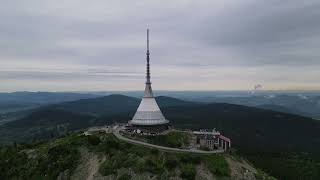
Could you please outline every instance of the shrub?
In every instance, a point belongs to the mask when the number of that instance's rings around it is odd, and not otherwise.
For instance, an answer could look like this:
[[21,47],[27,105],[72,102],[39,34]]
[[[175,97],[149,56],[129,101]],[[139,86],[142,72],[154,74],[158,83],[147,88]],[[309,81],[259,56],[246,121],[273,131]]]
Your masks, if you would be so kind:
[[159,150],[157,149],[151,149],[151,154],[156,155],[160,154],[159,153]]
[[168,170],[167,169],[163,169],[165,170],[160,174],[158,175],[157,179],[160,180],[168,180],[170,178],[170,174]]
[[16,177],[24,177],[23,179],[28,176],[25,176],[24,167],[28,161],[27,155],[24,153],[19,153],[15,148],[11,147],[0,147],[0,179],[20,179]]
[[122,142],[120,143],[119,144],[119,148],[124,151],[126,152],[130,152],[128,153],[132,152],[130,150],[133,146],[133,145],[128,143]]
[[178,148],[182,147],[182,145],[186,145],[189,144],[189,136],[187,133],[179,132],[171,132],[165,135],[153,136],[145,136],[144,138],[150,143],[159,145],[171,147]]
[[118,151],[120,144],[118,141],[111,136],[107,136],[99,145],[100,146],[96,146],[95,149],[96,150],[100,152],[104,152],[108,154],[114,153],[113,152],[114,150]]
[[165,165],[168,169],[172,169],[177,167],[178,163],[178,162],[176,158],[168,158],[165,163]]
[[145,171],[146,168],[145,167],[146,162],[145,161],[143,158],[139,158],[136,162],[136,164],[133,168],[134,171],[137,172],[141,172]]
[[49,174],[50,174],[54,177],[56,177],[59,173],[64,171],[68,169],[72,170],[76,167],[77,163],[77,162],[80,158],[80,154],[79,151],[72,146],[70,147],[67,145],[58,145],[60,146],[56,146],[49,149],[48,154],[48,158],[49,164],[45,167],[49,168],[47,170]]
[[157,171],[157,164],[156,160],[155,160],[151,157],[147,157],[145,162],[145,166],[146,170],[152,173],[156,173]]
[[146,148],[140,146],[134,145],[136,146],[132,146],[130,149],[130,152],[132,153],[136,153],[135,154],[142,157],[149,153],[150,150]]
[[113,162],[111,161],[106,160],[106,161],[101,164],[99,170],[100,173],[105,176],[116,173],[116,171],[114,170],[116,170],[113,165]]
[[100,138],[99,137],[94,135],[90,135],[89,137],[88,135],[88,143],[91,145],[98,145],[100,142]]
[[228,164],[224,157],[220,155],[210,155],[205,158],[205,161],[208,168],[211,172],[212,173],[218,176],[230,176],[230,169]]
[[161,156],[145,156],[147,157],[143,157],[145,158],[145,162],[144,167],[145,171],[152,172],[150,173],[156,174],[160,174],[162,173],[164,169],[165,159]]
[[181,176],[180,174],[181,178],[183,178],[188,180],[192,180],[195,179],[196,171],[196,170],[193,164],[184,164],[183,166],[182,164],[181,171]]
[[131,180],[132,176],[126,173],[124,174],[123,174],[120,176],[119,176],[118,180]]
[[130,153],[125,157],[127,157],[124,163],[124,166],[129,167],[134,167],[136,164],[139,158],[137,155]]
[[190,163],[193,164],[199,164],[201,161],[201,157],[198,155],[194,155],[187,153],[182,153],[184,154],[179,154],[178,157],[180,161],[186,164]]

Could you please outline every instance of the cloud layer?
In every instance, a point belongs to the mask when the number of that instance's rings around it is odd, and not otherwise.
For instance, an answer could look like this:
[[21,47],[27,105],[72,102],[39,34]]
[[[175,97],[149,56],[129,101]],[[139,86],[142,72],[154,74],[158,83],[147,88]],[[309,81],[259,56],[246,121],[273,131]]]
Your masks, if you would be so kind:
[[316,0],[303,1],[297,0],[286,1],[228,0],[187,1],[177,0],[168,2],[143,0],[135,2],[130,0],[110,1],[63,0],[58,2],[51,0],[33,0],[29,1],[3,0],[0,9],[0,91],[42,90],[46,91],[103,90],[143,90],[145,62],[145,35],[147,27],[151,29],[151,45],[152,79],[155,89],[170,90],[217,90],[250,89],[256,84],[262,84],[265,89],[320,89],[320,53],[318,49],[320,42],[320,2]]

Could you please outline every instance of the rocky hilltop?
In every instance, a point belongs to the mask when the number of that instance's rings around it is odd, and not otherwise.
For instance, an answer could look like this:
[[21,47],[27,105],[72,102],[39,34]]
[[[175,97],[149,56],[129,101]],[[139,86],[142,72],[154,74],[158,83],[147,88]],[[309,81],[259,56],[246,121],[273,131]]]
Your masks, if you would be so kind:
[[192,180],[209,179],[273,179],[254,167],[244,159],[239,156],[233,154],[201,155],[197,154],[164,152],[157,150],[130,144],[120,141],[112,134],[102,133],[98,133],[88,136],[83,135],[83,133],[76,133],[67,136],[52,140],[30,144],[16,144],[12,146],[2,147],[0,153],[0,162],[1,172],[0,179],[57,179],[61,180],[70,179],[108,179],[112,180],[117,179],[121,180],[130,179],[188,179]]

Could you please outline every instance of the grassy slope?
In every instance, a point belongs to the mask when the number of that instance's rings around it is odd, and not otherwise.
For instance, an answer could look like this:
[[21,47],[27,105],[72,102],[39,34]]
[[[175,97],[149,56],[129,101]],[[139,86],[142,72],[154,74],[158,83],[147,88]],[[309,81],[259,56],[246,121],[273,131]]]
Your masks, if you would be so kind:
[[153,144],[175,148],[181,148],[189,145],[190,141],[190,136],[188,133],[182,132],[169,132],[168,134],[164,135],[152,136],[134,135],[128,134],[124,134],[129,138],[131,138],[147,142]]
[[56,179],[60,172],[62,172],[68,168],[70,172],[76,168],[80,155],[77,149],[77,143],[81,142],[81,137],[74,135],[66,138],[59,139],[56,141],[49,143],[37,143],[30,145],[21,145],[10,147],[1,147],[0,152],[0,168],[1,170],[0,179]]

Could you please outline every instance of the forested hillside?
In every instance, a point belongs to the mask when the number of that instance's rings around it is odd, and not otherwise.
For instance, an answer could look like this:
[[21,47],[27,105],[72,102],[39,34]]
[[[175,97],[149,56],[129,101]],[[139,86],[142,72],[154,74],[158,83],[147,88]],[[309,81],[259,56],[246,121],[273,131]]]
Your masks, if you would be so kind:
[[[238,105],[220,103],[212,104],[199,104],[166,97],[162,97],[157,100],[165,115],[174,127],[179,128],[197,129],[200,128],[215,128],[220,131],[225,135],[231,138],[233,146],[238,153],[246,156],[259,167],[262,168],[271,174],[282,179],[294,179],[304,177],[308,177],[312,179],[320,177],[319,167],[320,157],[320,122],[306,117],[273,111]],[[0,127],[0,141],[8,143],[26,141],[31,142],[37,139],[46,139],[62,135],[72,131],[83,129],[90,126],[110,124],[116,122],[127,122],[133,115],[139,103],[139,99],[123,96],[116,95],[107,97],[77,101],[69,103],[64,103],[39,109],[26,117],[19,120],[8,123]],[[110,111],[114,109],[115,113],[105,114],[103,110]],[[113,102],[108,102],[111,98]]]
[[69,179],[73,180],[84,179],[116,179],[120,180],[139,179],[144,179],[148,180],[157,179],[163,180],[172,179],[182,179],[186,180],[205,179],[236,179],[238,178],[252,180],[264,179],[267,180],[273,180],[273,178],[261,171],[256,169],[244,159],[238,156],[234,156],[229,154],[216,154],[206,155],[186,153],[163,152],[158,150],[126,143],[119,140],[111,134],[99,133],[90,136],[86,136],[80,133],[75,133],[62,138],[49,141],[23,145],[19,144],[9,147],[0,147],[0,179]]

